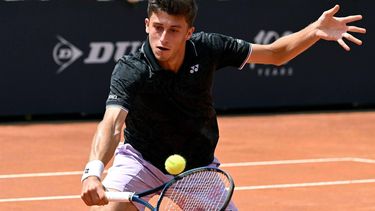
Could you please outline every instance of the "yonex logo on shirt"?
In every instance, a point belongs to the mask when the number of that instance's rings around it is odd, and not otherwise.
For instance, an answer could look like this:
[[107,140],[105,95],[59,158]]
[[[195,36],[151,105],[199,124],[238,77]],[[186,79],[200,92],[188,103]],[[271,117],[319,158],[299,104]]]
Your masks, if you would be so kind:
[[195,64],[197,65],[191,66],[190,73],[192,74],[196,72],[198,72],[199,68],[199,64]]

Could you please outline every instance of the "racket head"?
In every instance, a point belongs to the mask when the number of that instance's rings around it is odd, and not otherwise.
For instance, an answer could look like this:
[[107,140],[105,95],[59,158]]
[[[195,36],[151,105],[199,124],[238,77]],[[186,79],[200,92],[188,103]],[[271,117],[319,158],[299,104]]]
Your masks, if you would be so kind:
[[211,167],[202,167],[189,170],[177,176],[172,181],[168,182],[162,191],[156,206],[157,210],[225,210],[225,209],[230,201],[235,187],[232,177],[227,173],[219,168]]

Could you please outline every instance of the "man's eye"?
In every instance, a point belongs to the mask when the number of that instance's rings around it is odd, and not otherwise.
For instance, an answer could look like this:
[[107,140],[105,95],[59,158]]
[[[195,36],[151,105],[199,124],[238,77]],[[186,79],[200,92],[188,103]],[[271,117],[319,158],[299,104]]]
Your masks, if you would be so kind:
[[162,31],[164,29],[160,26],[155,26],[155,29],[158,31]]

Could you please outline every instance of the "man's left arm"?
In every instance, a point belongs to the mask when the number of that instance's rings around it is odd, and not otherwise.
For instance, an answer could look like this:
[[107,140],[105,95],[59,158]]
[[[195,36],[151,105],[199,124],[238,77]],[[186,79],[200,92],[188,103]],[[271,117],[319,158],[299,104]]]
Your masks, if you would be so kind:
[[337,17],[333,16],[339,11],[339,5],[337,5],[322,14],[319,19],[298,32],[285,36],[268,45],[252,44],[252,51],[250,56],[247,61],[247,63],[282,65],[294,58],[309,48],[321,39],[332,41],[337,41],[344,49],[348,51],[350,50],[349,46],[345,43],[344,38],[358,45],[362,45],[362,41],[353,36],[348,32],[361,33],[366,33],[366,29],[361,27],[346,25],[348,24],[362,19],[362,15],[356,15],[344,17]]

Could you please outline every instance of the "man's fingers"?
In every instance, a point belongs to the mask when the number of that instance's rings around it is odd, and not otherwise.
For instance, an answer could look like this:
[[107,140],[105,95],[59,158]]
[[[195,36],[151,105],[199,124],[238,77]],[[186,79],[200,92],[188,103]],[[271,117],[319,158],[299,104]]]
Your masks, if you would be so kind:
[[95,205],[103,205],[108,204],[108,201],[106,197],[105,198],[105,193],[104,189],[101,188],[101,186],[94,185],[92,186],[88,185],[90,186],[86,187],[88,186],[84,187],[84,188],[81,195],[82,200],[84,201],[86,205],[90,206]]
[[93,205],[93,201],[92,200],[90,194],[86,193],[84,193],[81,195],[81,199],[85,202],[86,205],[91,206]]
[[355,26],[348,26],[348,30],[346,31],[358,33],[362,33],[362,34],[366,33],[366,29],[364,28],[359,27]]
[[98,196],[98,201],[97,205],[104,205],[108,204],[108,200],[105,195],[105,192],[103,191],[101,191]]
[[92,203],[94,203],[91,205],[100,205],[101,201],[101,199],[100,199],[98,194],[97,191],[91,191],[89,195],[90,195]]
[[324,14],[331,16],[333,16],[339,11],[340,7],[339,5],[335,5],[334,7],[324,12]]
[[348,33],[344,33],[343,36],[344,37],[350,41],[358,45],[362,45],[362,41],[360,40]]
[[97,177],[89,177],[83,181],[83,185],[81,195],[82,200],[84,201],[86,205],[90,206],[95,205],[104,205],[108,204],[108,200],[105,196],[105,188]]
[[82,200],[84,201],[86,205],[90,206],[95,205],[104,205],[108,204],[108,200],[103,193],[100,197],[96,191],[91,191],[86,193],[81,196]]
[[350,47],[346,44],[342,38],[338,39],[337,41],[346,51],[350,51]]
[[336,19],[339,20],[345,23],[348,23],[357,21],[362,19],[362,15],[350,15],[352,16],[340,17]]

